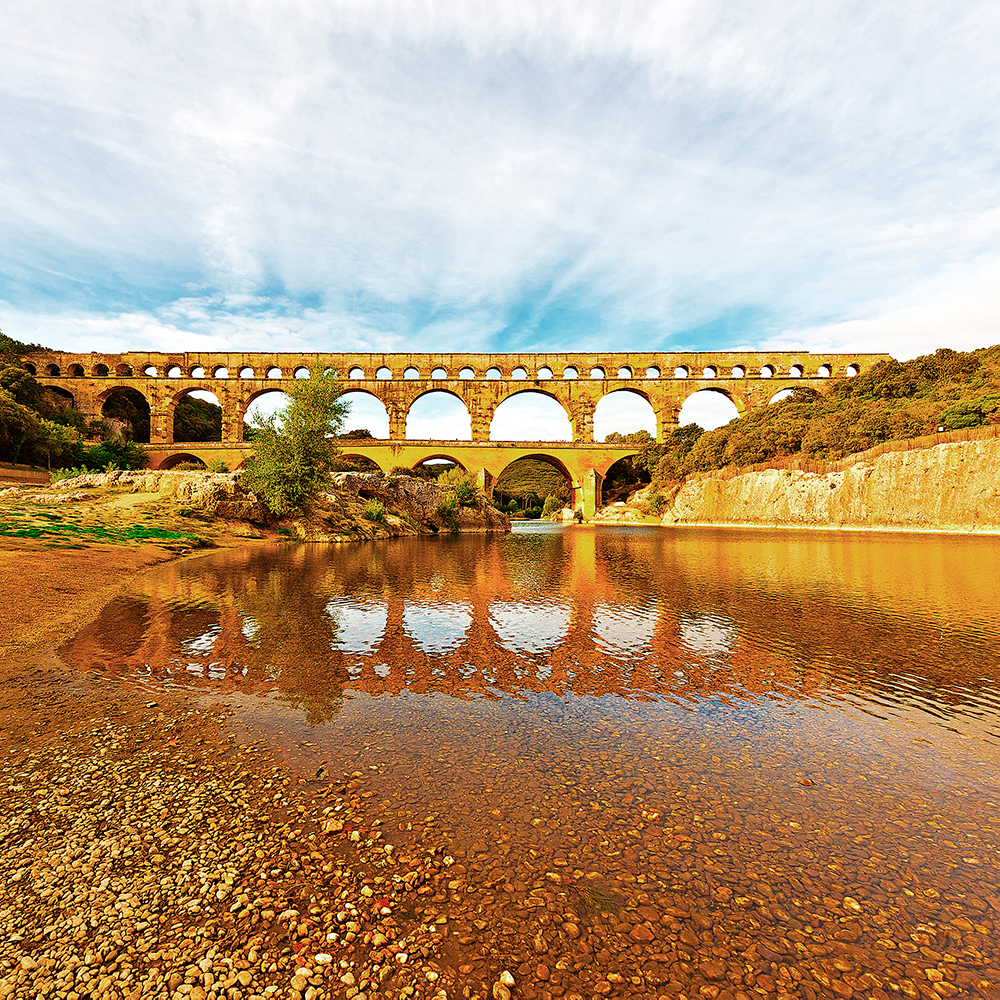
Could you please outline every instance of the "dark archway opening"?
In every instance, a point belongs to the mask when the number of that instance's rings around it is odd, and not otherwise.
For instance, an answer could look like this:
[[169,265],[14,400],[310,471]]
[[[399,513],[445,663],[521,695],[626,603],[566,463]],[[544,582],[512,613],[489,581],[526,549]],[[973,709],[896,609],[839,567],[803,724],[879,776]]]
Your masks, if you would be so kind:
[[399,472],[430,480],[435,480],[451,470],[465,468],[460,463],[446,456],[432,456],[424,460],[409,470],[399,469]]
[[177,401],[174,411],[173,424],[173,442],[222,442],[222,408],[214,394],[201,390],[196,390],[197,395],[193,392],[185,395]]
[[572,482],[560,466],[541,458],[527,457],[516,460],[503,470],[493,487],[493,504],[513,518],[534,519],[546,516],[572,504]]
[[334,472],[354,472],[380,475],[382,471],[381,467],[373,460],[365,456],[359,455],[339,455],[335,461]]
[[169,457],[160,464],[159,469],[164,471],[169,470],[181,471],[190,470],[203,470],[207,469],[206,463],[195,455],[180,453]]
[[651,479],[649,472],[639,456],[626,456],[613,463],[606,472],[603,480],[601,492],[601,506],[625,500],[637,490],[650,483]]
[[111,424],[112,436],[121,436],[139,443],[150,443],[150,407],[145,397],[136,389],[120,387],[113,390],[104,401],[101,411],[103,418]]

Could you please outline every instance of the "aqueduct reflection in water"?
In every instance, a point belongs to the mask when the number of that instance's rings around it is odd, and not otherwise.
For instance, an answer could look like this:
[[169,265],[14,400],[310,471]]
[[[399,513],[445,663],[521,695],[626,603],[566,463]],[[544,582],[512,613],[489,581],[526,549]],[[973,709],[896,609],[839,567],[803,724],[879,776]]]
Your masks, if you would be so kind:
[[[995,735],[994,709],[1000,710],[997,631],[992,622],[991,572],[958,578],[947,547],[976,539],[894,538],[887,544],[855,536],[612,529],[540,530],[499,537],[416,538],[342,547],[276,547],[228,552],[162,568],[138,583],[60,651],[69,664],[158,681],[253,691],[275,689],[318,721],[335,713],[346,690],[383,694],[438,692],[459,697],[523,696],[534,692],[679,701],[764,697],[852,702],[871,712],[920,709],[950,724],[954,715],[971,711]],[[996,571],[1000,556],[985,544],[974,555]]]

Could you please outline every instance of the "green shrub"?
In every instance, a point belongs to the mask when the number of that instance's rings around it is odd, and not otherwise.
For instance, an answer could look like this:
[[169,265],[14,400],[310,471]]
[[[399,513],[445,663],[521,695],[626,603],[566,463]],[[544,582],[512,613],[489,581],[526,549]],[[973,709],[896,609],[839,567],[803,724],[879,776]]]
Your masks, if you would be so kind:
[[386,507],[378,500],[371,497],[366,504],[363,513],[364,518],[370,521],[378,523],[384,522],[386,514]]
[[62,468],[50,470],[49,474],[51,483],[54,483],[87,474],[91,471],[85,466],[80,466],[76,468]]
[[229,472],[229,465],[225,460],[219,459],[215,459],[208,463],[208,469],[213,472],[218,473],[225,473]]
[[549,493],[544,503],[542,509],[542,517],[551,517],[563,508],[564,504],[562,499]]
[[647,497],[644,502],[640,505],[640,511],[643,515],[650,516],[661,516],[667,504],[666,497],[661,493],[654,493]]

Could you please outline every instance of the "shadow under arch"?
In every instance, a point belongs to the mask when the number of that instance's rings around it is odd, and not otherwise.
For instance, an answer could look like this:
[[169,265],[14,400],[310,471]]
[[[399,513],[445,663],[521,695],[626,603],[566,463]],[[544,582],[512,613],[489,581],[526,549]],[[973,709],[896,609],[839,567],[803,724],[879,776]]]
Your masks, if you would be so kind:
[[[565,404],[556,393],[535,386],[525,387],[519,383],[512,383],[493,409],[490,420],[489,441],[573,441],[572,417]],[[557,433],[549,435],[527,433],[517,437],[500,436],[501,431],[496,425],[499,414],[501,427],[514,413],[512,407],[522,407],[527,403],[530,409],[530,401],[527,397],[537,397],[554,402],[565,421],[565,425],[560,427]],[[534,419],[546,422],[558,419],[553,409],[550,415],[538,411]],[[525,414],[525,423],[532,418],[529,414]]]
[[157,467],[157,471],[168,471],[183,463],[197,463],[203,468],[207,469],[207,463],[197,455],[182,452],[168,456]]
[[388,471],[375,459],[370,456],[361,453],[348,450],[338,454],[335,463],[335,472],[345,471],[362,472],[379,472],[384,473]]
[[[542,452],[532,453],[518,456],[499,472],[494,481],[492,491],[495,497],[501,500],[504,496],[517,497],[535,497],[542,505],[549,493],[559,496],[558,492],[553,491],[553,483],[546,484],[543,479],[538,482],[538,490],[529,494],[518,488],[505,490],[504,486],[512,487],[511,473],[520,463],[527,462],[543,463],[556,471],[564,482],[564,490],[562,494],[567,506],[575,506],[579,493],[579,484],[575,483],[571,474],[566,466],[560,459]],[[540,492],[545,492],[546,496],[539,495]]]
[[[178,443],[193,442],[222,442],[222,418],[223,410],[221,401],[212,391],[197,387],[188,387],[175,392],[169,402],[173,413],[172,426],[173,441]],[[211,395],[212,401],[202,398]]]
[[627,455],[617,460],[605,471],[601,484],[601,506],[618,501],[625,501],[630,494],[650,483],[651,477],[647,470],[636,464],[634,455]]
[[48,400],[52,404],[61,409],[66,408],[76,408],[76,403],[75,398],[71,392],[60,386],[43,385],[43,394]]
[[[351,405],[352,401],[349,397],[364,397],[364,404],[361,409],[371,411],[357,416],[349,414],[345,423],[345,433],[355,430],[367,430],[376,440],[388,440],[390,436],[390,423],[388,410],[383,399],[375,392],[367,388],[349,384],[342,393],[340,398]],[[377,423],[377,427],[368,426],[363,428],[361,424]],[[370,406],[372,402],[376,403],[378,407]],[[377,413],[380,407],[382,413]],[[385,431],[377,434],[376,431]]]
[[[471,441],[471,415],[465,400],[456,392],[444,386],[434,386],[428,388],[412,399],[406,409],[404,420],[404,435],[407,439],[424,440],[444,440]],[[464,434],[438,432],[425,435],[411,434],[411,419],[415,422],[434,420],[449,421],[453,422],[462,419]],[[456,412],[450,414],[434,414],[433,409],[433,402],[426,402],[434,396],[455,399],[461,407],[464,418]],[[426,415],[423,410],[430,410]]]
[[[432,470],[427,470],[428,465],[432,465],[438,463],[442,464],[446,462],[451,464],[449,468],[453,467],[462,469],[463,473],[468,471],[465,464],[453,456],[444,452],[436,452],[425,456],[411,466],[411,470],[419,474],[420,470],[426,470],[434,474]],[[437,474],[446,470],[442,468],[438,470]]]
[[122,386],[113,386],[98,396],[97,401],[103,418],[117,421],[131,428],[132,439],[138,443],[148,444],[150,440],[150,405],[145,395],[137,388]]

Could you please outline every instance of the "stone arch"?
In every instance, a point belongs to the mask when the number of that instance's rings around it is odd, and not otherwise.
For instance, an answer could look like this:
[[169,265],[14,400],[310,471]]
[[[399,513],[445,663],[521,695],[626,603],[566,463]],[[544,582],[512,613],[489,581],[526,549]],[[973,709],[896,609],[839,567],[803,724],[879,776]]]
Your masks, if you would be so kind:
[[71,364],[68,369],[68,374],[70,377],[79,378],[85,377],[85,372],[83,366],[79,364]]
[[188,376],[193,379],[203,379],[207,377],[205,368],[201,365],[194,365],[189,369]]
[[[746,407],[742,400],[734,396],[722,386],[707,386],[696,390],[686,397],[680,409],[679,424],[698,423],[703,429],[709,430],[727,423],[732,419],[745,415]],[[732,406],[727,406],[723,400]]]
[[168,471],[183,463],[197,463],[207,469],[207,463],[201,458],[195,454],[180,452],[166,457],[157,467],[158,471]]
[[71,408],[76,408],[76,402],[73,394],[62,386],[44,386],[44,393],[54,405],[60,408],[68,407]]
[[116,366],[116,375],[120,378],[129,378],[134,377],[133,367],[123,362]]
[[600,507],[619,500],[624,501],[637,485],[647,485],[651,478],[648,472],[635,466],[632,460],[635,455],[625,455],[612,463],[605,471],[601,479],[600,492]]
[[[490,417],[489,440],[548,440],[557,441],[573,439],[572,418],[563,401],[555,392],[537,387],[524,388],[517,384],[509,384],[504,386],[505,391],[494,407]],[[508,437],[494,436],[495,432],[501,435],[503,426],[516,411],[507,405],[516,397],[543,397],[556,403],[566,421],[566,426],[558,428],[558,436],[552,437],[526,435],[521,437]],[[528,422],[533,421],[537,424],[557,419],[550,407],[548,416],[540,409],[536,408],[536,413],[524,413],[522,419]],[[498,413],[502,416],[500,424],[495,426]],[[523,407],[525,403],[518,403],[516,407]]]
[[94,369],[94,377],[107,378],[110,374],[110,370],[108,366],[102,363],[98,363]]
[[45,366],[44,374],[48,377],[61,377],[61,372],[59,366],[53,362]]
[[158,377],[158,372],[155,366],[156,365],[148,364],[142,370],[144,376],[148,378],[154,378]]
[[[456,392],[448,388],[435,386],[422,392],[411,401],[407,407],[404,419],[404,437],[409,438],[443,440],[462,440],[471,441],[471,415],[464,399]],[[446,434],[436,431],[424,438],[412,432],[417,425],[424,422],[438,419],[449,421],[462,420],[464,434]],[[427,402],[431,396],[440,397],[448,397],[455,400],[461,405],[464,417],[456,412],[449,414],[433,414],[433,402]],[[425,413],[430,408],[430,412]]]
[[[222,442],[222,420],[223,416],[222,401],[212,392],[198,388],[185,388],[173,394],[169,409],[172,414],[172,440],[177,443],[196,442]],[[205,399],[204,396],[211,396],[212,400]]]
[[26,362],[23,367],[29,374],[33,376],[37,375],[37,370],[34,364],[30,362]]
[[[579,489],[566,465],[557,458],[544,452],[530,452],[518,456],[509,462],[500,470],[495,479],[493,489],[495,494],[498,490],[501,497],[505,494],[502,481],[505,474],[520,462],[527,460],[531,460],[545,463],[557,471],[562,477],[566,484],[567,506],[574,506],[578,495]],[[537,497],[544,504],[545,496]]]
[[337,457],[337,463],[348,463],[355,462],[363,464],[371,463],[373,465],[384,473],[388,471],[379,461],[372,456],[348,450],[340,453]]
[[631,386],[624,386],[605,393],[598,402],[594,411],[594,440],[599,442],[605,440],[607,434],[612,432],[630,433],[640,430],[646,430],[655,440],[657,433],[657,419],[655,410],[647,393],[639,388]]
[[133,440],[139,443],[150,443],[150,407],[148,399],[141,391],[133,387],[113,386],[98,396],[97,400],[103,418],[116,421],[130,430]]
[[282,395],[288,400],[288,394],[280,387],[271,385],[260,388],[251,393],[241,404],[240,408],[239,431],[239,441],[250,440],[246,433],[248,426],[248,418],[251,408],[256,401],[267,395]]
[[[370,412],[359,415],[349,415],[346,422],[345,431],[359,430],[363,429],[372,434],[374,438],[381,440],[387,440],[391,437],[390,428],[390,417],[384,400],[374,392],[367,388],[350,386],[341,396],[350,404],[350,397],[362,397],[366,403],[373,401],[382,409],[380,414],[375,407],[371,407]],[[371,426],[374,422],[375,427]]]
[[310,376],[310,370],[308,366],[304,364],[299,364],[293,368],[293,378],[298,379],[308,379]]
[[411,469],[415,472],[425,465],[430,462],[445,461],[452,463],[456,467],[460,468],[464,471],[468,471],[466,465],[452,455],[445,452],[434,452],[423,457],[418,461],[411,465]]
[[217,379],[228,379],[230,376],[228,368],[222,365],[213,367],[212,372],[212,378]]

